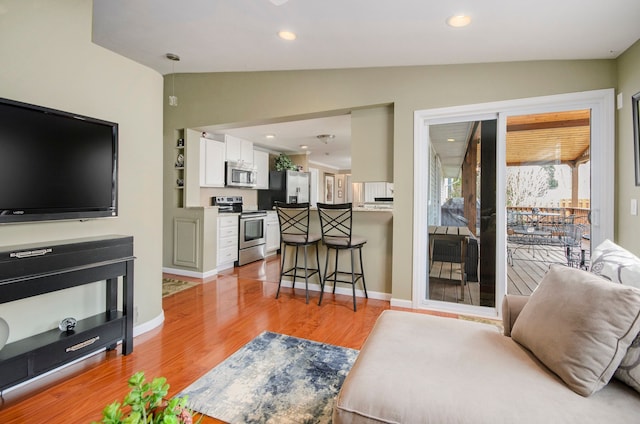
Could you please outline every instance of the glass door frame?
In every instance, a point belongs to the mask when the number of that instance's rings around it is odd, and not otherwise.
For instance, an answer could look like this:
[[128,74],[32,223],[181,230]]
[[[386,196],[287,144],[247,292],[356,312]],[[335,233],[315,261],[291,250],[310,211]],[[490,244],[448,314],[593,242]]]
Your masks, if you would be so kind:
[[[591,244],[593,248],[606,239],[613,239],[614,234],[615,128],[615,91],[611,89],[582,92],[434,109],[414,111],[414,217],[412,307],[416,309],[426,309],[491,317],[501,317],[502,302],[507,286],[506,238],[506,117],[547,112],[591,109],[591,209],[592,213]],[[497,130],[496,208],[498,212],[496,218],[496,298],[495,307],[465,305],[426,299],[427,277],[429,273],[428,254],[428,222],[427,217],[428,199],[429,153],[430,149],[429,126],[446,123],[476,121],[497,118]]]

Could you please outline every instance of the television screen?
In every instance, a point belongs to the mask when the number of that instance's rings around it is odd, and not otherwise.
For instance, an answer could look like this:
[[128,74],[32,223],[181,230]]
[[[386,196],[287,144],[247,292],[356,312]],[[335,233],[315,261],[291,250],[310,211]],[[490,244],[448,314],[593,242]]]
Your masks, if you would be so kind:
[[0,99],[0,223],[69,219],[81,219],[117,216],[117,159],[118,125],[114,123],[6,99]]

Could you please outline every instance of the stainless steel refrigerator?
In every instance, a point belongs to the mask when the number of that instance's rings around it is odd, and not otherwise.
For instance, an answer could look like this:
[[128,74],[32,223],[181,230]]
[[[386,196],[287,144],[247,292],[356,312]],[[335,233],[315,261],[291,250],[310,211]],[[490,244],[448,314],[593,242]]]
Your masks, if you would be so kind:
[[270,171],[269,176],[269,190],[258,190],[258,208],[266,210],[272,209],[275,201],[290,203],[305,203],[309,202],[310,182],[310,175],[308,172],[288,171]]

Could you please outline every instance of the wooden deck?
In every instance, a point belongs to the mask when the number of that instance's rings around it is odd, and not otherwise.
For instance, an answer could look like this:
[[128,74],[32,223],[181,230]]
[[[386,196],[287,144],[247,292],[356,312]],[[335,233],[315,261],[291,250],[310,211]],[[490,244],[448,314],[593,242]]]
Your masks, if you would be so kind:
[[[550,265],[555,263],[567,265],[567,260],[563,247],[559,246],[533,246],[509,245],[513,264],[507,264],[507,294],[530,295],[548,270]],[[461,291],[460,264],[434,261],[430,270],[429,281],[429,299],[441,301],[474,305],[479,305],[479,282],[468,282]],[[582,247],[585,251],[585,259],[588,266],[590,249],[588,240],[582,240]]]
[[475,282],[470,282],[465,285],[463,290],[461,290],[461,264],[445,262],[434,261],[430,270],[429,283],[429,299],[434,300],[475,305],[479,305],[479,283]]
[[[567,265],[568,263],[563,247],[559,246],[531,246],[511,245],[507,246],[511,251],[511,256],[512,260],[507,266],[507,293],[511,294],[530,295],[553,263]],[[585,252],[585,264],[589,265],[589,256],[590,248],[588,240],[583,239],[582,244],[582,248]]]

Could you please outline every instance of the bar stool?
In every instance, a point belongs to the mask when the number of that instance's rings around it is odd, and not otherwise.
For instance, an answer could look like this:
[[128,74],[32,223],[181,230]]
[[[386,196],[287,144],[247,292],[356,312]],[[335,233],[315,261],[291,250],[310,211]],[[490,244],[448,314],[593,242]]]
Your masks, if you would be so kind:
[[[328,278],[333,280],[333,293],[335,294],[336,286],[336,282],[347,283],[352,285],[354,311],[356,311],[356,304],[355,285],[360,278],[364,289],[365,297],[368,298],[365,281],[362,257],[362,246],[367,242],[366,238],[358,236],[352,234],[352,203],[336,204],[328,204],[318,203],[317,207],[319,215],[322,235],[323,244],[327,247],[324,276],[321,288],[319,303],[320,306],[324,292],[324,286]],[[339,252],[345,250],[350,251],[351,257],[351,271],[340,271],[338,267],[338,262]],[[329,258],[331,251],[335,251],[335,265],[334,270],[331,274],[327,275]],[[358,250],[360,263],[360,272],[356,272],[355,265],[355,251]],[[350,276],[350,279],[338,279],[339,275],[345,276]]]
[[[292,289],[295,289],[295,285],[296,279],[304,277],[306,294],[306,303],[309,304],[309,297],[308,282],[310,277],[317,273],[322,287],[322,279],[319,267],[318,244],[321,238],[319,234],[309,233],[309,203],[291,203],[275,202],[276,209],[279,221],[282,247],[281,252],[282,259],[281,266],[281,270],[276,299],[279,297],[280,290],[283,276],[293,277],[292,284]],[[294,265],[285,271],[286,255],[287,246],[295,247],[295,256]],[[315,245],[316,257],[316,268],[308,268],[308,248]],[[298,266],[298,253],[301,246],[304,250],[304,267]]]

